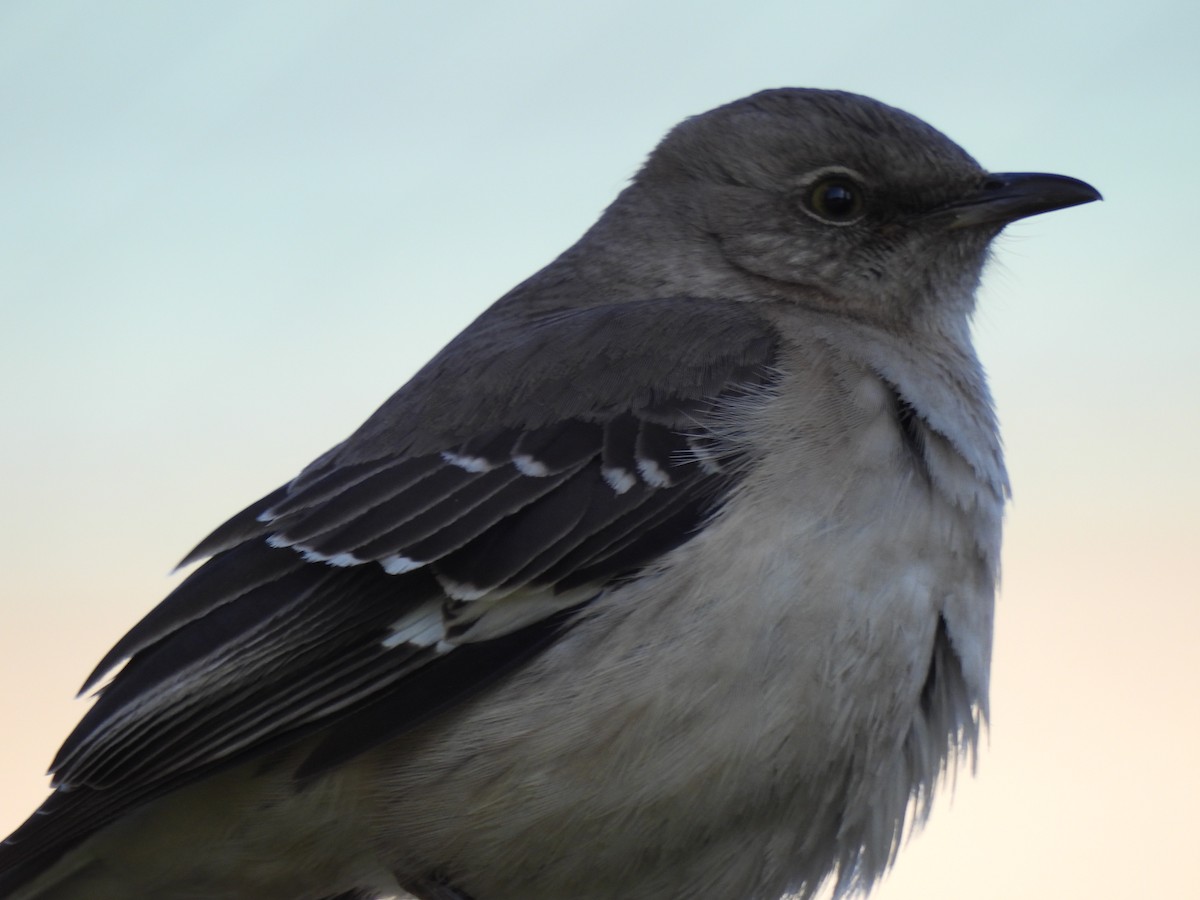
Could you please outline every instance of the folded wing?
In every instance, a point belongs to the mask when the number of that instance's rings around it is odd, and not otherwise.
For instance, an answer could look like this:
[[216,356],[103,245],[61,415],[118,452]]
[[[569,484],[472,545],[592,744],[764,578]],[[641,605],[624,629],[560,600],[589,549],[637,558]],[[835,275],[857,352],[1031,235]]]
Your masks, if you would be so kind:
[[623,319],[632,341],[649,327],[707,335],[706,324],[737,332],[740,340],[702,349],[703,372],[690,365],[694,349],[685,348],[666,389],[612,379],[591,399],[586,384],[531,416],[523,385],[536,385],[538,366],[557,377],[597,363],[587,351],[598,317],[612,340],[613,310],[587,310],[557,331],[569,343],[548,354],[538,329],[530,328],[532,348],[515,338],[491,351],[525,360],[489,428],[467,397],[460,425],[422,431],[422,404],[446,401],[423,393],[420,375],[375,416],[413,424],[390,445],[372,422],[289,484],[247,508],[203,541],[190,558],[211,557],[123,638],[101,662],[88,685],[128,659],[60,750],[52,768],[59,791],[0,850],[0,869],[28,876],[133,806],[239,760],[316,732],[324,734],[296,776],[307,778],[347,759],[497,680],[561,635],[595,596],[690,538],[735,487],[748,459],[727,426],[731,409],[771,391],[774,342],[769,327],[732,305],[657,300]]

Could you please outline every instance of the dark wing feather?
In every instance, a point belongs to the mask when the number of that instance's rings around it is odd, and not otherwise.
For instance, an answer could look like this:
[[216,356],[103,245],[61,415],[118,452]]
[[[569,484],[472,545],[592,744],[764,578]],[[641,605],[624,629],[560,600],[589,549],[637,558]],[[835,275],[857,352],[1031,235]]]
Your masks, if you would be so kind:
[[429,456],[399,460],[374,472],[342,490],[320,499],[313,496],[319,486],[322,494],[331,488],[325,481],[311,487],[302,503],[281,503],[279,509],[270,509],[261,517],[283,544],[318,544],[331,536],[335,542],[340,529],[370,528],[372,522],[401,520],[424,511],[456,488],[470,481],[461,470],[445,466],[436,455]]
[[[318,731],[325,735],[300,774],[320,773],[491,683],[562,634],[588,599],[689,538],[737,483],[740,448],[725,445],[718,434],[725,406],[747,389],[766,390],[773,376],[775,332],[742,304],[670,300],[553,314],[536,320],[482,319],[386,404],[362,429],[287,485],[250,506],[204,540],[188,559],[211,557],[124,637],[103,660],[89,684],[124,659],[128,660],[64,744],[52,769],[64,787],[0,852],[0,890],[15,885],[130,808],[230,764]],[[488,620],[510,597],[537,597],[532,617]],[[450,359],[473,370],[479,390],[465,395]]]

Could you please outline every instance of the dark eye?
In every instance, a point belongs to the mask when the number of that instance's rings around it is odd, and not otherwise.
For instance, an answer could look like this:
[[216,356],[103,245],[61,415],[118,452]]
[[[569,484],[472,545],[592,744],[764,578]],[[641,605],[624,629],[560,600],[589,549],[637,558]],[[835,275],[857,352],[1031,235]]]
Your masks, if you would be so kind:
[[865,211],[865,192],[861,184],[844,175],[831,175],[819,179],[811,185],[805,197],[806,210],[819,219],[832,224],[849,224],[861,218]]

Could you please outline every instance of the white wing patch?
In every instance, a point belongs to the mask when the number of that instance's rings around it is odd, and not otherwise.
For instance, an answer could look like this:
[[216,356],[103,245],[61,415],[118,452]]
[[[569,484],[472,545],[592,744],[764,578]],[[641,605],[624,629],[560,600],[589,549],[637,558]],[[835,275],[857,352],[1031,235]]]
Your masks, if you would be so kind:
[[407,572],[412,571],[427,565],[427,561],[420,561],[398,554],[394,554],[383,558],[379,561],[385,572],[391,575],[403,574]]
[[448,615],[446,646],[493,639],[510,633],[547,618],[559,611],[580,604],[597,595],[599,588],[595,585],[582,585],[568,591],[558,592],[552,587],[548,587],[489,594],[482,599],[453,609]]
[[605,467],[602,471],[602,476],[607,484],[619,495],[626,493],[636,485],[637,480],[634,474],[623,468]]
[[549,475],[549,469],[543,462],[539,461],[529,454],[521,454],[513,457],[513,465],[523,474],[532,477],[540,478]]
[[459,454],[451,452],[441,452],[441,458],[447,463],[471,473],[486,473],[496,468],[497,464],[482,457]]
[[661,488],[668,487],[672,484],[670,477],[659,465],[656,461],[639,457],[637,461],[638,470],[646,483],[652,486]]
[[688,438],[688,447],[692,457],[707,474],[721,474],[723,470],[719,462],[719,451],[714,450],[713,446],[704,444],[694,438]]
[[445,638],[445,624],[441,602],[436,600],[426,602],[391,624],[391,631],[381,642],[382,646],[389,649],[404,645],[427,647],[437,644]]
[[335,567],[342,568],[359,565],[367,561],[356,556],[350,552],[341,552],[333,554],[325,554],[299,544],[292,544],[285,541],[273,546],[291,547],[302,555],[306,561],[322,563]]
[[447,596],[454,600],[467,602],[477,600],[489,593],[488,588],[481,588],[475,585],[467,583],[461,583],[439,574],[437,580]]

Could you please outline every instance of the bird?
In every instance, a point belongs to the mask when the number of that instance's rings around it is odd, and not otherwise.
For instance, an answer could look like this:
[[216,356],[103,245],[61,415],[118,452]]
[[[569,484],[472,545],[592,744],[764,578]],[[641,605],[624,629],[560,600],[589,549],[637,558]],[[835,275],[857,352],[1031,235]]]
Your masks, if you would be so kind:
[[990,389],[972,343],[970,322],[993,239],[1013,220],[1102,199],[1089,183],[1057,174],[989,172],[941,132],[910,114],[859,94],[779,87],[688,117],[668,132],[593,227],[556,259],[488,307],[344,441],[218,528],[183,561],[198,566],[114,646],[83,686],[98,696],[54,758],[52,794],[0,847],[0,897],[16,900],[419,898],[423,900],[757,900],[869,891],[893,862],[904,834],[923,820],[946,773],[975,753],[985,722],[1003,514],[1010,492]]

